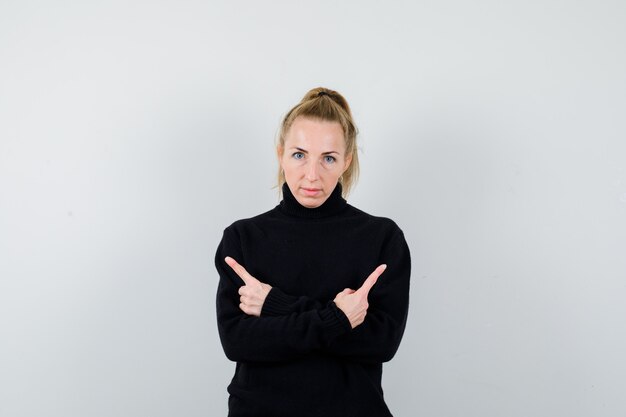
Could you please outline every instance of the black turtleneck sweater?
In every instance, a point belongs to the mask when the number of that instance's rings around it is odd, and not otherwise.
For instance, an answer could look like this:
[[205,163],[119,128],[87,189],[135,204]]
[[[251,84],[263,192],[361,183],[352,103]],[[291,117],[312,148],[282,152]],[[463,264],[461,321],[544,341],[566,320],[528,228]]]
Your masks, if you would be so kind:
[[[285,184],[282,202],[272,210],[252,218],[237,221],[227,228],[217,250],[215,262],[220,279],[217,294],[217,316],[219,333],[226,356],[237,363],[234,377],[229,387],[229,417],[305,417],[392,416],[384,401],[381,384],[382,364],[394,356],[402,337],[407,317],[410,269],[410,253],[401,229],[390,219],[370,215],[348,204],[342,197],[340,184],[320,207],[310,209],[300,205]],[[347,318],[332,300],[345,288],[358,289],[370,273],[383,262],[388,266],[369,293],[369,306],[364,323],[352,330]],[[231,256],[245,267],[251,275],[273,287],[265,300],[260,317],[248,316],[239,309],[239,288],[244,283],[224,261],[225,256]]]

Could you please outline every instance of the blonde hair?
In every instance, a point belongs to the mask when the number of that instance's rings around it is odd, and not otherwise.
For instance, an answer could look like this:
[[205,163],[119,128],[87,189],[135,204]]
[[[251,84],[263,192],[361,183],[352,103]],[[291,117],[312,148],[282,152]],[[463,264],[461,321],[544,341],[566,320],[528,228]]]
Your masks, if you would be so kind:
[[[307,92],[300,102],[289,111],[283,118],[278,136],[277,146],[284,150],[285,138],[295,119],[301,117],[339,123],[343,131],[347,158],[350,154],[352,158],[349,166],[340,179],[343,197],[347,196],[356,182],[359,172],[359,165],[356,141],[358,131],[354,123],[349,105],[344,97],[336,91],[321,87],[317,87]],[[278,171],[278,188],[280,192],[285,181],[284,174],[279,164]]]

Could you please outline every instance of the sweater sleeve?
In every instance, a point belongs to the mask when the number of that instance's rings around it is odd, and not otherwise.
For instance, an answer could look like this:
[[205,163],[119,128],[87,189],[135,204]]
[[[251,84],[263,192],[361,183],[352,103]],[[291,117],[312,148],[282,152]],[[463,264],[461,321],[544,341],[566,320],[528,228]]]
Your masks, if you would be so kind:
[[316,300],[306,296],[295,296],[284,293],[283,291],[276,287],[272,287],[263,304],[261,312],[262,317],[287,315],[296,312],[303,312],[315,309],[319,309],[323,307],[322,303]]
[[316,309],[287,312],[283,315],[254,317],[247,315],[240,310],[238,288],[245,284],[225,262],[224,257],[229,256],[245,262],[236,231],[231,228],[227,228],[216,252],[215,263],[219,276],[216,304],[218,328],[221,342],[226,355],[231,360],[241,362],[264,362],[281,361],[296,358],[329,345],[334,339],[350,330],[349,323],[343,314],[332,301]]
[[[378,363],[391,360],[398,348],[404,332],[408,311],[410,274],[411,266],[410,252],[402,231],[398,228],[382,251],[378,264],[387,263],[387,268],[370,292],[368,300],[369,306],[365,320],[362,324],[351,331],[338,337],[322,349],[326,353],[356,361]],[[262,311],[262,316],[276,316],[307,312],[322,308],[322,303],[304,296],[297,297],[286,294],[277,288],[273,288],[266,299]],[[339,308],[338,313],[350,327],[348,319]]]
[[402,231],[398,229],[383,250],[378,263],[387,263],[387,268],[370,292],[368,297],[369,307],[364,322],[348,333],[338,337],[323,349],[327,353],[360,362],[377,363],[386,362],[392,359],[399,347],[406,325],[408,313],[410,277],[411,263],[410,252]]

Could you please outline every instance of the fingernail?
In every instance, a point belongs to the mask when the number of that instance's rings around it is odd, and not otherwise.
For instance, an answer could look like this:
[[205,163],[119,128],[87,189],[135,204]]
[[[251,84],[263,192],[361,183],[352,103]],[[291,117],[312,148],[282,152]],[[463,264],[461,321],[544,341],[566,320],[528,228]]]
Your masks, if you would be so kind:
[[382,270],[384,271],[387,267],[387,265],[385,264],[380,265],[382,266]]

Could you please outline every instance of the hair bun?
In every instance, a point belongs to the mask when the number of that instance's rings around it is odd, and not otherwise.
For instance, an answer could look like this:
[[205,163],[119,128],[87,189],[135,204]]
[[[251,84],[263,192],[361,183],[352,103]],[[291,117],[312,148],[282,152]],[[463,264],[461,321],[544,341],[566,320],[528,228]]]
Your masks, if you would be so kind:
[[300,103],[304,103],[312,100],[316,100],[324,96],[328,97],[334,102],[338,105],[352,118],[351,110],[345,98],[339,93],[333,90],[323,87],[318,87],[310,90],[305,94]]

